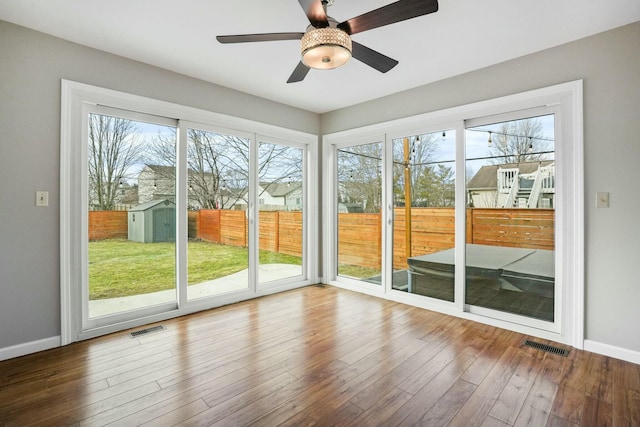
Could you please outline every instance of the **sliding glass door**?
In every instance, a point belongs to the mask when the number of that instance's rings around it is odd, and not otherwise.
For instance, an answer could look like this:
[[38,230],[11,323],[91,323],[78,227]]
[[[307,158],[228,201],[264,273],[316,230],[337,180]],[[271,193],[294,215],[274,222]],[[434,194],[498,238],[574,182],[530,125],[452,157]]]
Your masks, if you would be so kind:
[[571,159],[566,154],[573,128],[560,126],[560,113],[571,111],[565,99],[540,106],[539,98],[532,99],[528,107],[525,102],[503,112],[493,108],[490,115],[477,114],[486,109],[478,107],[475,118],[465,119],[466,111],[453,113],[451,118],[422,123],[416,117],[396,124],[381,139],[366,137],[372,130],[325,136],[325,160],[328,164],[327,199],[333,213],[326,224],[330,247],[327,253],[328,281],[333,284],[452,313],[459,313],[498,325],[512,325],[520,330],[542,331],[550,338],[572,326],[568,313],[579,309],[568,296],[572,290],[565,287],[577,270],[556,268],[562,259],[571,261],[580,257],[575,246],[557,244],[561,234],[574,244],[578,239],[558,211],[575,212],[580,206],[567,197],[567,180],[573,183]]
[[[203,123],[165,118],[162,114],[148,114],[133,111],[138,99],[127,99],[129,109],[103,106],[96,102],[77,103],[79,97],[71,97],[75,115],[68,126],[76,131],[63,141],[63,148],[74,166],[60,172],[68,184],[64,186],[63,235],[65,243],[63,268],[63,336],[66,343],[253,297],[309,284],[308,246],[313,228],[307,225],[309,174],[315,137],[264,125],[262,129],[278,136],[267,136]],[[173,105],[167,115],[181,110]],[[139,104],[142,110],[153,102]],[[194,111],[184,110],[186,116]]]

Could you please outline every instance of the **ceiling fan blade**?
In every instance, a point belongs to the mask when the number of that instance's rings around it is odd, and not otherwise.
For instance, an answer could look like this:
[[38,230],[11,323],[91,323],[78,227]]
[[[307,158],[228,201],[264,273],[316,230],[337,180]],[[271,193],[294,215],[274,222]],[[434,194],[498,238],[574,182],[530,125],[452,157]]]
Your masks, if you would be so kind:
[[352,41],[352,57],[383,73],[385,73],[395,67],[398,63],[398,61],[384,55],[380,53],[354,41]]
[[276,33],[254,34],[232,35],[227,35],[217,36],[216,38],[219,42],[224,44],[231,43],[261,42],[268,41],[293,40],[300,40],[304,34],[300,32],[289,32],[285,33]]
[[338,24],[339,28],[352,35],[361,32],[428,14],[438,11],[438,0],[400,0]]
[[322,4],[321,0],[298,0],[305,13],[309,20],[312,26],[319,28],[327,27],[329,26],[326,13]]
[[301,61],[300,61],[287,81],[287,83],[293,83],[302,81],[310,70],[311,69],[307,66]]

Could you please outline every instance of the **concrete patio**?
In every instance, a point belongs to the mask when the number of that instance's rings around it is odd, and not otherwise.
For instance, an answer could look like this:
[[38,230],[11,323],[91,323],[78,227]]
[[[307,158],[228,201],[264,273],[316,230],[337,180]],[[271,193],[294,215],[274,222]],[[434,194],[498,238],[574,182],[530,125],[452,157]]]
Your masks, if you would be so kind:
[[[172,289],[150,293],[123,297],[89,301],[89,314],[91,318],[147,307],[176,300],[176,289]],[[187,293],[189,300],[241,290],[248,288],[248,270],[246,269],[225,277],[188,286]],[[265,264],[259,266],[259,277],[260,283],[264,283],[302,275],[302,266],[286,264]]]

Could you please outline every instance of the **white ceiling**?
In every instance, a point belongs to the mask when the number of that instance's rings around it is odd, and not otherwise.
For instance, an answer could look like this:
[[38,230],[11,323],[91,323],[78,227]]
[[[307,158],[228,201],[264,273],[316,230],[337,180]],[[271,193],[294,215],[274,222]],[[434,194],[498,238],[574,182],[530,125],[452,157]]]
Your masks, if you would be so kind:
[[[399,65],[384,75],[354,59],[343,67],[329,71],[311,70],[303,82],[289,84],[285,82],[299,61],[299,41],[285,41],[221,45],[216,40],[215,35],[279,32],[303,32],[309,23],[297,0],[0,0],[0,20],[11,22],[88,46],[310,111],[323,113],[436,81],[551,47],[640,20],[640,0],[440,0],[439,12],[353,35],[354,40],[399,61]],[[393,2],[389,0],[337,0],[327,13],[340,22]]]

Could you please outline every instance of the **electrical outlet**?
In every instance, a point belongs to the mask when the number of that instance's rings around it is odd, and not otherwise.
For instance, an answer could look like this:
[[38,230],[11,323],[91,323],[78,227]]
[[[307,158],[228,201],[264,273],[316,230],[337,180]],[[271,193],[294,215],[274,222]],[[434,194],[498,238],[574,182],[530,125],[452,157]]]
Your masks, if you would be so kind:
[[44,207],[48,206],[48,191],[36,191],[36,206],[40,207]]

